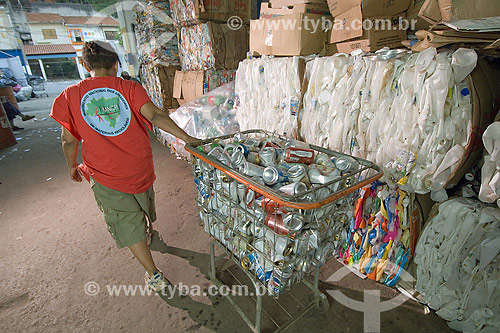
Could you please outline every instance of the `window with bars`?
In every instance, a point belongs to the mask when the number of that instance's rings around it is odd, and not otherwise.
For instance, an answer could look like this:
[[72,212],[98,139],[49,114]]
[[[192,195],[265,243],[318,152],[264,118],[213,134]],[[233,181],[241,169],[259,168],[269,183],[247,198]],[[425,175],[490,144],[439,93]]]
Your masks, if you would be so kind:
[[73,43],[83,43],[83,40],[82,33],[81,29],[71,29],[70,32],[71,38]]
[[57,34],[55,29],[42,29],[42,32],[44,39],[57,39]]
[[104,31],[106,40],[117,40],[117,31]]

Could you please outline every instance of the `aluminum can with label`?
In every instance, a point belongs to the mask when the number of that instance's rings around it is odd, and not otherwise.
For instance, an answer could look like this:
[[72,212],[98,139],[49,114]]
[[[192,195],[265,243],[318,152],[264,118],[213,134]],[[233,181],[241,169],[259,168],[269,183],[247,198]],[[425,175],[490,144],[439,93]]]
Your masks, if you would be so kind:
[[285,206],[279,204],[272,200],[272,199],[264,197],[260,197],[259,199],[256,199],[256,203],[261,207],[263,208],[266,213],[275,213],[280,214],[284,213],[285,214],[289,212],[288,208]]
[[288,236],[291,232],[284,226],[283,217],[283,216],[278,214],[268,213],[266,217],[264,223],[264,224],[276,233],[280,235]]
[[306,184],[310,184],[306,167],[304,165],[298,164],[294,164],[288,171],[288,175],[290,182],[302,182]]
[[266,185],[275,185],[275,184],[284,182],[288,181],[288,177],[284,172],[284,171],[278,168],[273,166],[268,166],[270,167],[266,167],[263,173],[262,178],[263,178]]
[[270,141],[266,141],[263,146],[263,148],[271,147],[272,148],[276,148],[276,149],[280,148],[280,146]]
[[333,168],[335,167],[335,165],[331,160],[330,156],[324,153],[318,153],[315,159],[315,164]]
[[276,165],[277,155],[276,149],[271,147],[265,147],[259,152],[259,156],[260,162],[264,167],[272,166]]
[[258,151],[261,144],[261,141],[258,139],[251,138],[246,140],[245,139],[245,144],[248,148],[249,146],[249,150],[254,152]]
[[293,147],[290,147],[286,149],[285,154],[285,161],[291,163],[300,163],[309,165],[314,163],[315,155],[315,151],[310,149],[297,148]]
[[289,263],[285,263],[284,261],[277,261],[274,266],[273,272],[269,281],[269,291],[272,295],[277,296],[289,285],[293,272],[293,265]]
[[255,152],[249,152],[248,156],[246,158],[248,162],[258,165],[261,163],[259,153]]
[[246,161],[245,156],[240,151],[236,151],[232,154],[231,159],[231,167],[235,169],[238,169],[240,165]]
[[265,168],[258,165],[247,162],[243,162],[240,166],[239,168],[239,172],[251,177],[262,177],[264,172]]
[[244,144],[241,143],[236,146],[236,151],[239,151],[242,152],[246,157],[250,151],[249,147]]
[[259,257],[257,253],[258,252],[253,252],[248,255],[242,258],[241,260],[241,264],[244,269],[249,270],[253,269],[255,272],[259,280],[265,282],[269,280],[271,276],[272,272],[272,270],[266,272],[262,266],[259,262]]
[[307,192],[307,187],[304,183],[300,182],[296,182],[298,183],[291,183],[280,187],[279,190],[280,191],[288,195],[289,195],[293,196],[302,194],[306,192]]
[[284,223],[285,228],[291,232],[297,232],[301,230],[303,228],[304,224],[304,220],[302,216],[298,214],[292,213],[290,213],[285,216],[283,220],[283,225]]
[[351,157],[347,156],[340,156],[335,159],[335,167],[340,171],[346,173],[357,172],[359,169],[359,165],[357,161]]

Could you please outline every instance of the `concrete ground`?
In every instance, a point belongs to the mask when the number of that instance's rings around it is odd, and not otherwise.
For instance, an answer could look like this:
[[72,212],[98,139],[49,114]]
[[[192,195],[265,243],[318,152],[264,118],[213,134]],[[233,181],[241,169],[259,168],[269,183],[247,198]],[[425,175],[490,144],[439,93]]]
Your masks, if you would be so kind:
[[[48,116],[54,97],[70,83],[60,82],[48,86],[50,98],[40,98],[20,103],[21,112],[37,116],[35,121],[15,124],[26,128],[16,135],[18,143],[14,146],[0,150],[0,325],[3,332],[189,332],[193,331],[242,332],[250,331],[226,299],[201,294],[211,285],[208,278],[210,237],[200,227],[194,200],[195,190],[188,163],[178,160],[163,146],[152,140],[157,178],[155,185],[158,219],[154,226],[164,240],[155,237],[153,258],[173,283],[188,286],[195,291],[189,296],[173,297],[109,295],[107,285],[142,285],[144,272],[127,249],[117,249],[105,226],[87,183],[76,184],[70,181],[60,146],[60,127]],[[330,309],[325,315],[316,310],[305,315],[289,332],[363,332],[363,313],[345,307],[329,296]],[[422,306],[412,301],[407,302],[381,314],[381,332],[437,332],[450,331],[444,322],[433,313],[425,314]],[[353,274],[348,274],[337,282],[321,282],[321,290],[339,290],[351,298],[363,301],[364,290],[379,290],[383,301],[396,297],[399,293],[368,280],[362,280]],[[323,280],[342,267],[332,259],[321,272]],[[245,306],[246,312],[252,315],[250,297],[235,297]],[[293,291],[298,299],[307,299],[303,289],[297,287]],[[289,311],[295,310],[290,296],[283,296]],[[276,306],[269,307],[267,298],[263,304],[269,313],[275,312]],[[264,329],[273,329],[271,322],[266,317],[263,322]],[[201,286],[201,293],[193,286]]]

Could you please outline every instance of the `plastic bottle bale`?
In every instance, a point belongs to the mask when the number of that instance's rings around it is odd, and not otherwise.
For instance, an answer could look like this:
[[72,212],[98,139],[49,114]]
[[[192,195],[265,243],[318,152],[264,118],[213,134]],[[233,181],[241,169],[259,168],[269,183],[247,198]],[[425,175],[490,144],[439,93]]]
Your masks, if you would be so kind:
[[16,139],[14,136],[11,126],[4,109],[2,104],[0,102],[0,149],[2,149],[13,145],[16,144]]

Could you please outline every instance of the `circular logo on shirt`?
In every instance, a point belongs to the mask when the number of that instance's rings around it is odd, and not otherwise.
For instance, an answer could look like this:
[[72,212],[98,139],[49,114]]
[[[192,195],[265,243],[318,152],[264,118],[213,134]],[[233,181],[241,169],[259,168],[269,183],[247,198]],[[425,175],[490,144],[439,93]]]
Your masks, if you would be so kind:
[[131,118],[131,113],[130,108],[126,100],[121,94],[120,92],[110,88],[100,88],[91,90],[85,94],[81,101],[81,112],[84,120],[90,127],[100,134],[106,136],[117,136],[124,132],[129,126]]

